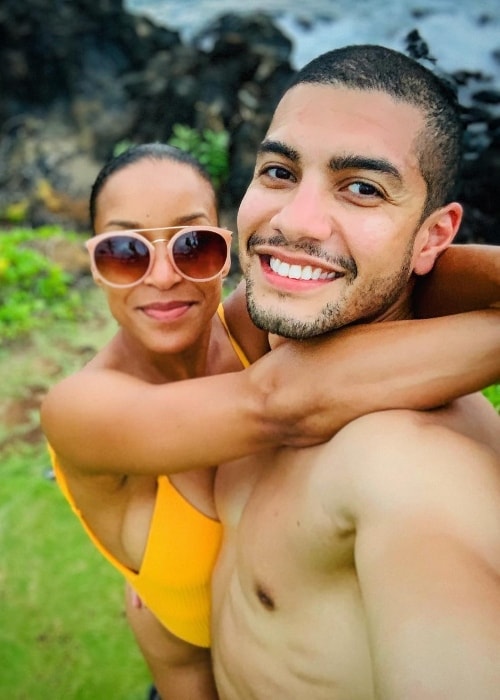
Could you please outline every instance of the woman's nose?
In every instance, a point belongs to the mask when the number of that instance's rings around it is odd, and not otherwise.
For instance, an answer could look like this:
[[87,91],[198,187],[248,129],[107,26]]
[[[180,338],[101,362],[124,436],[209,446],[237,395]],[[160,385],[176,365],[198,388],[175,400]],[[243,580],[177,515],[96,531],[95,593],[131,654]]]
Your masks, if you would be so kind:
[[145,278],[143,283],[162,289],[167,289],[183,279],[174,267],[167,252],[166,242],[155,243],[155,251],[153,257],[153,263],[149,272]]

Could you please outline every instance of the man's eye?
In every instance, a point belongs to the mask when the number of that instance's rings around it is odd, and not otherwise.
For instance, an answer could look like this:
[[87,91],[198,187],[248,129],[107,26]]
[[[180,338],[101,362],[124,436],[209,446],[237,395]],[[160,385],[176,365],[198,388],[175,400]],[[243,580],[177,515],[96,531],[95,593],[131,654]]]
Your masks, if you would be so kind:
[[286,168],[278,166],[271,166],[264,169],[263,173],[274,179],[287,180],[291,179],[292,177],[291,173]]
[[361,196],[381,196],[381,192],[374,185],[364,182],[357,181],[352,183],[348,186],[348,190],[352,192],[353,194]]

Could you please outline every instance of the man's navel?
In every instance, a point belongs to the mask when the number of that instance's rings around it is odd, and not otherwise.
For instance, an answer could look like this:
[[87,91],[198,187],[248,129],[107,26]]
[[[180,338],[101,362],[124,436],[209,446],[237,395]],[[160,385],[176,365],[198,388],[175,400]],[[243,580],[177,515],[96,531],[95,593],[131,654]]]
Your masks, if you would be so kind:
[[275,609],[275,605],[274,601],[270,595],[258,584],[256,587],[256,594],[260,602],[263,606],[267,610],[271,611]]

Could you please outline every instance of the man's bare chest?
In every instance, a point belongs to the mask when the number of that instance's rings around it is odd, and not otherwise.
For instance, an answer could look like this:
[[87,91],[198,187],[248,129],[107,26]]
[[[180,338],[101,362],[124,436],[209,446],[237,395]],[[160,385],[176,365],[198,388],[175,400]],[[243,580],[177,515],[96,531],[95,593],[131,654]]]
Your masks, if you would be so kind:
[[320,578],[336,569],[353,568],[354,525],[343,515],[333,497],[335,475],[329,475],[328,483],[324,483],[323,469],[316,469],[313,450],[280,450],[268,456],[252,469],[247,462],[247,473],[239,472],[233,479],[226,494],[227,502],[233,505],[228,523],[221,515],[225,526],[232,532],[233,546],[237,547],[244,572],[256,581],[276,581],[296,580],[306,572],[312,577],[316,576]]

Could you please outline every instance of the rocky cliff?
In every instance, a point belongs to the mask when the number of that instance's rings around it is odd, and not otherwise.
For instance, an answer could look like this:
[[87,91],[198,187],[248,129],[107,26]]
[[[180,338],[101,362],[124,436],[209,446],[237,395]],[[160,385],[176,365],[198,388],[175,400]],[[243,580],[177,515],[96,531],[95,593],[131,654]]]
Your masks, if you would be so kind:
[[[226,130],[231,136],[230,174],[221,194],[222,207],[229,212],[235,209],[252,172],[254,156],[281,91],[292,74],[290,40],[281,33],[268,15],[224,15],[204,30],[188,45],[182,42],[178,33],[126,12],[121,0],[3,0],[0,11],[0,215],[17,211],[31,225],[55,222],[87,229],[87,198],[95,173],[120,141],[168,140],[175,122],[201,129]],[[500,95],[491,89],[474,95],[473,106],[463,111],[467,129],[467,155],[461,198],[466,205],[466,214],[459,240],[500,243],[500,122],[491,107],[500,105]],[[473,77],[464,70],[450,78],[462,85]],[[417,29],[408,39],[409,50],[415,53],[419,40]]]

